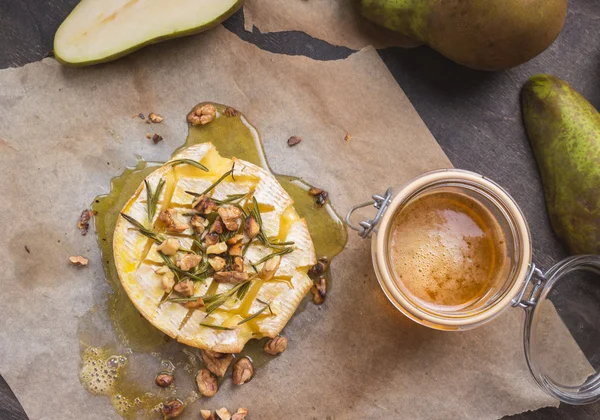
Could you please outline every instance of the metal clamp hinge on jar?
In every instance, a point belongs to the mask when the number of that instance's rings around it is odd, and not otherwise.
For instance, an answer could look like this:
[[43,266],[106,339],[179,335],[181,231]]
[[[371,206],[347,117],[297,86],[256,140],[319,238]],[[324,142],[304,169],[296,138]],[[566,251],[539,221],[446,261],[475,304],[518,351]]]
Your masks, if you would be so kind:
[[[523,286],[521,290],[513,300],[511,305],[514,307],[521,307],[525,309],[536,306],[540,294],[543,289],[543,287],[547,280],[543,272],[537,268],[536,268],[534,263],[531,263]],[[525,295],[529,289],[528,297],[525,300]]]
[[[358,232],[360,236],[364,238],[368,237],[380,221],[392,198],[392,190],[390,187],[383,196],[376,194],[372,196],[373,201],[366,202],[352,207],[347,214],[346,219],[347,226]],[[354,225],[351,221],[351,216],[358,209],[372,205],[379,210],[373,219],[369,219],[359,222],[359,226]]]

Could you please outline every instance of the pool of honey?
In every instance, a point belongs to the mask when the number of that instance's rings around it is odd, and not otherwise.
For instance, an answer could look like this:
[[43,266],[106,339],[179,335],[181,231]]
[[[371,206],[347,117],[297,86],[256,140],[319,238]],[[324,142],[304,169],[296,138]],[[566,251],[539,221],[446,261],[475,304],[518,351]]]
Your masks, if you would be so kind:
[[506,276],[507,266],[507,248],[506,235],[495,217],[481,201],[457,188],[448,187],[421,194],[414,198],[395,215],[389,235],[389,254],[395,280],[402,291],[412,300],[436,310],[456,310],[471,307],[482,301],[500,287]]
[[[112,256],[113,231],[120,211],[146,177],[162,164],[140,160],[136,167],[126,169],[124,173],[112,180],[110,193],[96,198],[91,208],[97,212],[94,221],[107,281],[111,289],[107,301],[101,302],[80,319],[78,331],[82,349],[82,366],[80,378],[84,386],[92,393],[107,396],[119,414],[127,418],[161,418],[159,411],[162,403],[176,398],[190,405],[200,397],[193,379],[202,364],[199,351],[170,339],[141,316],[129,299],[121,286]],[[224,116],[225,105],[214,104],[220,115],[212,122],[204,126],[189,127],[188,137],[182,148],[204,142],[212,142],[222,156],[241,158],[270,171],[258,132],[240,112],[234,116]],[[308,192],[311,186],[301,179],[283,175],[275,176],[294,201],[294,206],[301,217],[305,218],[314,243],[317,256],[331,260],[344,248],[347,238],[345,225],[328,202],[323,207],[315,205],[315,199]],[[241,355],[251,357],[256,369],[274,358],[265,354],[262,348],[267,339],[249,341]],[[174,385],[163,389],[154,385],[154,377],[161,372],[169,372],[175,375]],[[298,310],[302,310],[310,298],[310,293]],[[332,285],[328,272],[328,288]]]

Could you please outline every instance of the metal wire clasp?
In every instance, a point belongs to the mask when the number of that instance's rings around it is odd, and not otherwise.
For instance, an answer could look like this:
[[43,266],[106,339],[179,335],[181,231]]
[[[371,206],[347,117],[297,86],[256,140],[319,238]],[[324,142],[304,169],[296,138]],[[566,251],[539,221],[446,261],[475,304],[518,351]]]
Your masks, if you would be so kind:
[[[383,196],[376,194],[372,196],[373,201],[366,202],[352,207],[347,214],[346,218],[346,222],[349,227],[354,230],[357,231],[362,238],[367,238],[376,227],[390,203],[392,198],[392,188],[389,188]],[[352,214],[357,210],[364,207],[370,206],[373,205],[378,211],[376,215],[373,219],[370,219],[359,222],[359,226],[352,224],[351,219]]]
[[[534,307],[537,304],[538,298],[543,286],[547,280],[543,272],[537,268],[534,263],[531,263],[527,276],[522,289],[521,290],[511,303],[513,307],[521,307],[525,309],[530,307]],[[526,293],[528,289],[530,290],[528,298],[524,299]]]

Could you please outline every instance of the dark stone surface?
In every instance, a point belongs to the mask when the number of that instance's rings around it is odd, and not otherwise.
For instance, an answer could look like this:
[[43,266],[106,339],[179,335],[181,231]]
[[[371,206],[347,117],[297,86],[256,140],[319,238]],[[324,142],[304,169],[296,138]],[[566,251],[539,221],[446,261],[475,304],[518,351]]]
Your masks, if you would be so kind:
[[[567,255],[553,234],[546,214],[542,190],[534,159],[522,125],[519,103],[519,90],[527,78],[538,73],[551,73],[568,81],[596,106],[600,108],[600,4],[595,0],[571,0],[564,30],[558,40],[545,52],[528,63],[509,71],[494,73],[473,71],[453,63],[426,47],[411,49],[390,48],[380,51],[380,55],[454,165],[486,175],[505,187],[522,208],[529,222],[533,237],[534,261],[544,271]],[[53,34],[79,0],[6,0],[0,3],[0,68],[15,67],[44,58],[52,48]],[[594,366],[600,369],[600,288],[596,279],[564,282],[551,297],[563,319]],[[321,60],[343,59],[354,52],[350,49],[331,45],[300,32],[262,33],[255,28],[251,33],[243,29],[243,15],[238,12],[224,26],[243,39],[271,52],[305,56]],[[563,405],[509,417],[505,420],[600,420],[600,403],[582,407]],[[7,384],[0,377],[0,419],[7,420],[27,419]]]

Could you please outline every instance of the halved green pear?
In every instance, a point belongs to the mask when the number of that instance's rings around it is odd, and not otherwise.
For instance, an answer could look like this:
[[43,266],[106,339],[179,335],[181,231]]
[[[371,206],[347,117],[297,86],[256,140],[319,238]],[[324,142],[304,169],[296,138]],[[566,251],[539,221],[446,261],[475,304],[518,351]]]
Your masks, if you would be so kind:
[[130,53],[146,45],[207,30],[228,18],[243,4],[243,0],[82,0],[60,26],[55,36],[54,45],[54,53],[57,60],[64,64],[78,66],[89,65],[113,60]]

